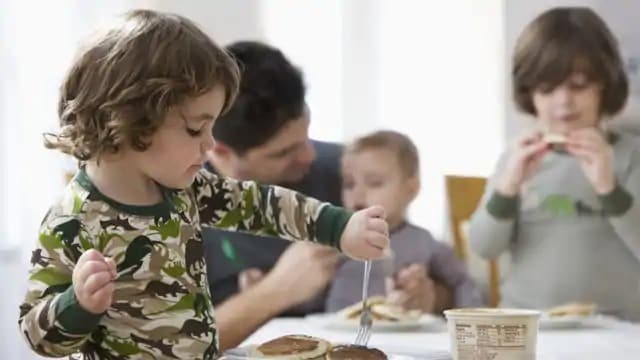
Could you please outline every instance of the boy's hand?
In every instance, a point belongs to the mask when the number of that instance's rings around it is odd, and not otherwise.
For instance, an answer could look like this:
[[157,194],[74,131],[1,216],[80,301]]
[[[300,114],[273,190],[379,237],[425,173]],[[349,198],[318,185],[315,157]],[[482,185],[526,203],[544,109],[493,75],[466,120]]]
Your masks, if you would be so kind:
[[383,207],[379,206],[373,206],[359,211],[353,214],[346,226],[340,242],[342,251],[347,255],[358,260],[375,259],[383,257],[383,252],[389,245],[388,225],[385,219],[386,215]]
[[400,271],[395,278],[386,278],[387,301],[392,304],[400,306],[407,310],[419,310],[425,313],[433,313],[435,308],[436,300],[436,293],[434,281],[429,277],[425,265],[414,263]]
[[94,249],[90,249],[82,254],[74,268],[72,276],[75,295],[80,305],[89,312],[96,314],[100,314],[106,311],[111,305],[114,288],[113,280],[117,277],[116,265],[113,259],[104,257],[101,253]]

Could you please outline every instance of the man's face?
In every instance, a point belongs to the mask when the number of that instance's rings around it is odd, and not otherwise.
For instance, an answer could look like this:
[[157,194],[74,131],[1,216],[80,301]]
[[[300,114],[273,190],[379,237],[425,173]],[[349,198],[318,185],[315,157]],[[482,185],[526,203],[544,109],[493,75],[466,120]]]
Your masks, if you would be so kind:
[[235,159],[236,173],[242,179],[249,179],[264,183],[273,184],[291,183],[301,180],[308,172],[310,167],[316,156],[315,150],[309,139],[308,133],[310,120],[308,109],[300,117],[289,122],[276,133],[271,139],[261,146],[255,147]]

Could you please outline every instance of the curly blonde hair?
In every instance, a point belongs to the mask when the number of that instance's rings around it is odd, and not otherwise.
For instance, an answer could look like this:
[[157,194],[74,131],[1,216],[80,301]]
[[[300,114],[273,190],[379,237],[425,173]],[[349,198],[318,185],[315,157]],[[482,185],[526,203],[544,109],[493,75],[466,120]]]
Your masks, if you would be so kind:
[[112,28],[88,41],[80,51],[62,84],[58,108],[59,119],[61,128],[58,134],[45,133],[45,146],[71,155],[81,161],[97,158],[106,153],[117,153],[125,144],[138,151],[145,151],[150,145],[149,138],[161,125],[168,111],[188,99],[203,94],[217,86],[223,86],[226,94],[223,112],[227,110],[236,96],[239,80],[239,71],[235,61],[190,20],[178,15],[145,10],[136,10],[126,14],[121,24]]

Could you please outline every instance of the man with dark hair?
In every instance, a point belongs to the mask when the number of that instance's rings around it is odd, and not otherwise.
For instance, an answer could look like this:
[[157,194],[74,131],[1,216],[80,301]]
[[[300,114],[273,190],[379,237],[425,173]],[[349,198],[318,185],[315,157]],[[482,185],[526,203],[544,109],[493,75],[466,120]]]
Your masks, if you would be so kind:
[[[341,184],[339,163],[342,149],[339,145],[309,140],[308,135],[310,113],[305,101],[305,87],[302,74],[279,50],[259,42],[238,42],[227,47],[227,51],[237,60],[242,72],[240,90],[235,102],[228,112],[217,120],[213,132],[216,143],[210,156],[210,170],[225,176],[243,180],[254,180],[264,184],[280,185],[337,205],[341,204],[340,198]],[[326,290],[335,272],[338,255],[335,250],[314,245],[291,243],[278,238],[268,237],[257,239],[253,236],[205,227],[203,234],[205,239],[209,282],[223,349],[236,346],[271,317],[286,315],[300,315],[324,311]]]

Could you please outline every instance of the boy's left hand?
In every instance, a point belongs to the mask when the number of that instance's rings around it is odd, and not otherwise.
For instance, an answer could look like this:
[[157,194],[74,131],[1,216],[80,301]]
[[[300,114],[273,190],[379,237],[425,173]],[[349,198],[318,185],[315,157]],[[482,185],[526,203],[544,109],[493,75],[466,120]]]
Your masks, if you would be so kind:
[[608,143],[605,138],[596,128],[591,127],[573,131],[569,134],[567,144],[567,151],[576,157],[584,173],[598,194],[604,195],[612,191],[616,185],[613,169],[613,152],[611,147]]
[[345,228],[340,241],[342,251],[347,255],[357,260],[377,259],[383,257],[383,253],[389,244],[388,225],[385,219],[386,216],[384,208],[380,206],[371,206],[371,207],[355,212],[351,217]]

